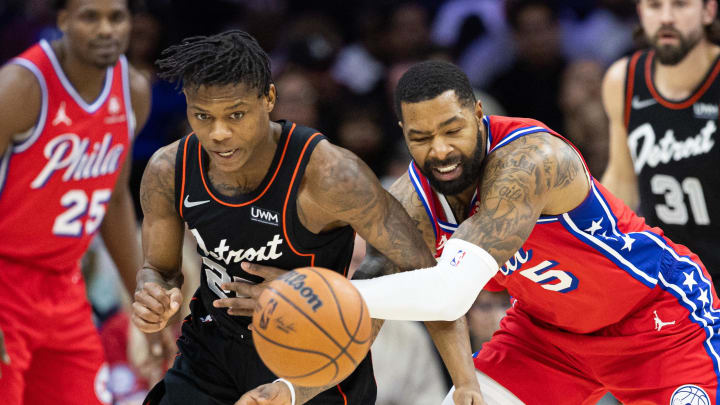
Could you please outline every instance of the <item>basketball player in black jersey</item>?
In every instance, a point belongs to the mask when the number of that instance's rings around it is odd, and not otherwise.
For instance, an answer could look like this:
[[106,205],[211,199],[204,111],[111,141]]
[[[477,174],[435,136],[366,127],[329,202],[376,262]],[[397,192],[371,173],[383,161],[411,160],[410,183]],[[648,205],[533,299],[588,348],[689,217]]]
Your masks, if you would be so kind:
[[[252,285],[256,291],[278,274],[267,274],[265,279],[246,271],[252,262],[288,270],[306,266],[324,266],[345,275],[351,258],[355,231],[402,270],[432,266],[434,261],[415,226],[400,204],[384,190],[367,166],[354,155],[329,143],[318,131],[285,121],[273,122],[268,118],[277,97],[270,75],[269,58],[252,37],[241,31],[230,31],[213,36],[189,38],[167,49],[158,63],[161,78],[181,82],[187,101],[187,116],[194,133],[157,151],[144,173],[140,194],[144,214],[143,229],[144,267],[138,272],[138,287],[133,305],[133,322],[146,333],[161,330],[181,303],[181,248],[185,223],[196,240],[202,260],[201,284],[191,302],[191,315],[185,319],[178,345],[180,354],[162,382],[153,388],[145,404],[232,404],[246,392],[258,386],[272,386],[275,397],[261,403],[291,404],[291,386],[277,379],[265,366],[255,351],[249,326],[251,310],[232,307],[238,285]],[[458,404],[475,405],[483,404],[471,361],[467,327],[462,319],[454,322],[436,322],[426,324],[455,382],[463,388],[456,398]],[[351,376],[337,386],[318,389],[294,387],[296,404],[374,404],[376,389],[369,355]],[[374,322],[375,334],[381,324]]]
[[650,225],[659,226],[675,241],[689,247],[701,258],[714,279],[716,288],[720,283],[720,138],[718,132],[718,103],[720,99],[720,47],[716,44],[720,39],[720,23],[716,18],[718,5],[716,0],[640,0],[636,2],[642,29],[650,48],[615,62],[606,73],[603,84],[603,101],[610,120],[610,159],[601,183],[646,218]]

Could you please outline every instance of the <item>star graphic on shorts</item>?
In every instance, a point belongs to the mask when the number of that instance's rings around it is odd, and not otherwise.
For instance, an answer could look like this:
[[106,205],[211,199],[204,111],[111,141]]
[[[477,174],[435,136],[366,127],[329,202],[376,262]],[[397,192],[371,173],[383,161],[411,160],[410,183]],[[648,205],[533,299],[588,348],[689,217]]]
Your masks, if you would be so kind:
[[690,272],[691,273],[683,273],[685,277],[685,280],[682,284],[688,286],[689,289],[692,293],[693,287],[693,286],[698,284],[694,279],[694,273]]
[[704,311],[704,315],[706,318],[711,320],[714,321],[718,319],[717,317],[711,316],[713,315],[706,310]]
[[709,304],[708,294],[708,290],[704,289],[701,288],[701,293],[699,298],[698,299],[704,304],[703,307]]
[[612,236],[607,236],[607,231],[604,231],[600,236],[607,240],[608,239],[615,241],[618,239]]
[[592,221],[592,226],[586,229],[585,228],[585,232],[589,232],[590,234],[594,236],[594,233],[598,230],[602,228],[600,224],[601,224],[604,218],[601,217],[598,221]]
[[633,250],[632,249],[632,245],[635,241],[634,239],[629,236],[631,235],[626,234],[622,236],[622,238],[625,243],[621,250],[625,250],[626,249],[629,251]]

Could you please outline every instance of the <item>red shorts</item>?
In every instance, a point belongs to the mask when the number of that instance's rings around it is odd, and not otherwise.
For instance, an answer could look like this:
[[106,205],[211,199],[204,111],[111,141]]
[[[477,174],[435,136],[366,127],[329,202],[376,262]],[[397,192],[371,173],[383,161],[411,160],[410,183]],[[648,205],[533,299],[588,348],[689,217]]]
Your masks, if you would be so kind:
[[[680,404],[716,404],[718,396],[718,355],[720,351],[720,337],[717,333],[720,322],[705,329],[687,318],[689,313],[668,294],[665,298],[637,311],[621,322],[587,335],[569,333],[532,319],[521,310],[511,307],[503,319],[500,328],[474,357],[475,367],[509,390],[528,405],[576,405],[595,404],[608,390],[625,405]],[[688,401],[697,395],[697,402]]]
[[0,260],[0,329],[4,332],[5,344],[12,363],[8,366],[4,364],[0,367],[0,396],[3,405],[22,405],[49,404],[59,405],[94,404],[109,404],[112,399],[107,387],[108,369],[104,361],[103,349],[96,329],[92,321],[91,308],[86,298],[85,285],[79,268],[67,274],[60,274]]

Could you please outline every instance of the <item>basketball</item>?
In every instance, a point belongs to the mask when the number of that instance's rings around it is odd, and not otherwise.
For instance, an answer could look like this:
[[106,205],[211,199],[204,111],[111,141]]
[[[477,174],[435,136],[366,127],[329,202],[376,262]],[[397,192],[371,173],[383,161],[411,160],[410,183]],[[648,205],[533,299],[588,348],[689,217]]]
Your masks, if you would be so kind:
[[259,297],[253,316],[253,338],[256,349],[264,363],[274,374],[300,386],[314,387],[336,384],[344,379],[358,366],[369,350],[371,335],[371,322],[366,304],[354,286],[343,276],[330,270],[316,267],[307,267],[294,270],[271,282]]

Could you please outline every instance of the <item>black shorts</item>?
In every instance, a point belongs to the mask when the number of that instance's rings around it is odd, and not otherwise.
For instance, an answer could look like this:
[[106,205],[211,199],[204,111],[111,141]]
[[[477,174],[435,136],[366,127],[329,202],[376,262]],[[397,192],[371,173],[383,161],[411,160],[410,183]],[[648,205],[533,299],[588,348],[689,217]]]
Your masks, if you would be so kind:
[[[183,323],[182,334],[177,343],[180,353],[162,381],[151,390],[143,404],[150,405],[232,405],[246,392],[260,385],[274,381],[277,377],[264,365],[253,345],[251,332],[247,330],[239,334],[231,334],[224,328],[219,327],[214,320],[209,320],[199,299],[192,302],[193,314],[187,317]],[[377,394],[370,353],[354,372],[337,386],[322,393],[306,403],[316,405],[373,405]]]

